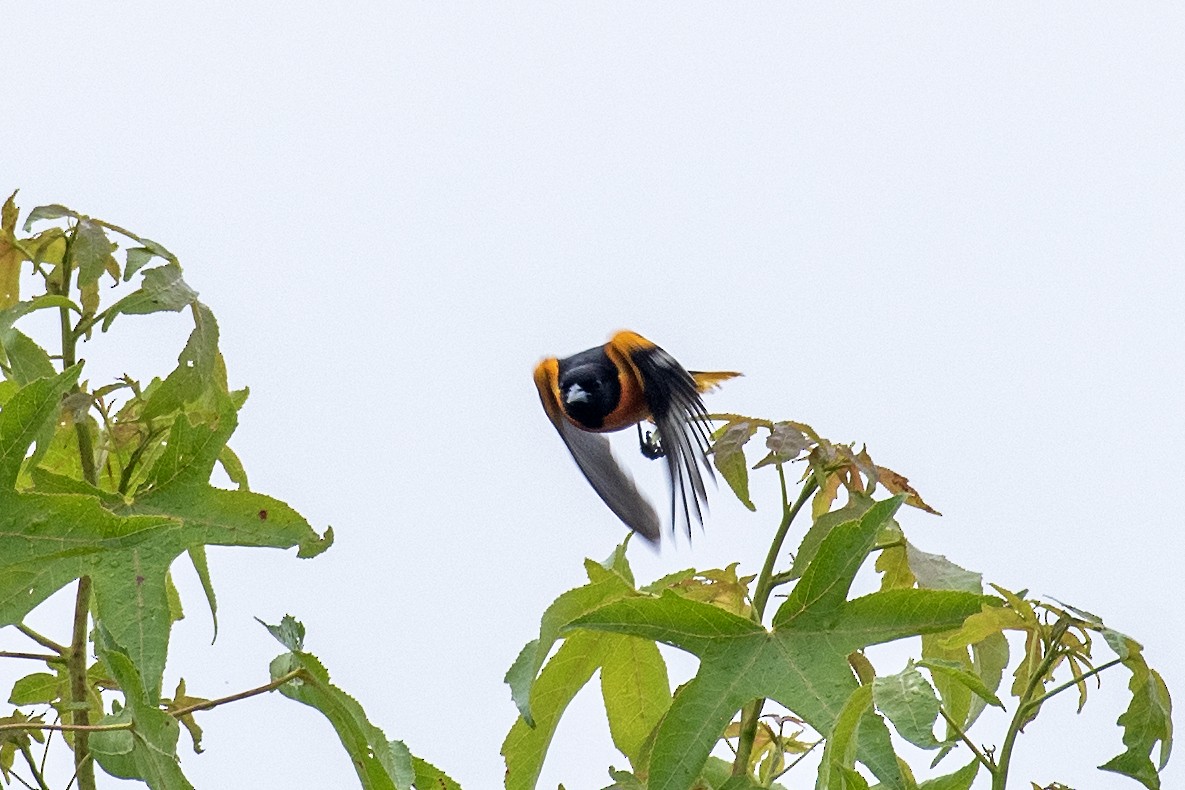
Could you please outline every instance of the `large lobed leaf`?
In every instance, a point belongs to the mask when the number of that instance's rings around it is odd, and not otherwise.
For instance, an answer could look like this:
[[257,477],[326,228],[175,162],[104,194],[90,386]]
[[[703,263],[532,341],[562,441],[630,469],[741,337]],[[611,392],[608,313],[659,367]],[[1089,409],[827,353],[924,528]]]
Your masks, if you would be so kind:
[[[637,770],[644,764],[653,731],[670,706],[671,694],[665,663],[653,640],[627,635],[581,631],[569,633],[549,660],[548,656],[570,622],[611,601],[627,601],[644,595],[635,589],[623,545],[604,563],[585,562],[589,583],[562,594],[543,615],[539,637],[527,644],[505,677],[521,714],[504,741],[501,751],[506,761],[506,788],[534,788],[558,722],[571,699],[599,672],[612,741]],[[684,579],[686,574],[676,574],[666,581],[673,584]]]
[[[713,606],[668,594],[655,598],[631,598],[610,603],[575,620],[571,626],[655,639],[696,654],[701,661],[697,676],[677,692],[666,717],[658,727],[649,767],[649,790],[687,790],[697,779],[712,749],[738,710],[754,698],[775,699],[821,733],[832,733],[849,698],[859,685],[848,664],[848,654],[874,643],[957,628],[970,615],[980,610],[983,596],[961,591],[891,590],[847,600],[853,577],[903,498],[899,497],[872,505],[861,518],[834,526],[819,545],[815,558],[775,616],[773,631]],[[906,787],[883,720],[868,710],[861,714],[855,754],[887,788]]]
[[251,492],[218,490],[208,483],[212,467],[237,421],[233,407],[226,401],[214,425],[192,425],[184,415],[176,417],[167,446],[150,471],[151,487],[131,503],[76,480],[34,471],[34,491],[17,491],[14,486],[32,441],[56,421],[63,395],[75,384],[79,370],[74,367],[59,376],[39,379],[21,388],[0,410],[0,625],[19,623],[31,609],[67,583],[87,574],[93,579],[96,615],[133,662],[151,699],[158,702],[170,627],[167,582],[168,568],[174,559],[191,548],[209,545],[300,547],[300,556],[313,556],[328,547],[332,535],[318,536],[300,515],[278,500]]

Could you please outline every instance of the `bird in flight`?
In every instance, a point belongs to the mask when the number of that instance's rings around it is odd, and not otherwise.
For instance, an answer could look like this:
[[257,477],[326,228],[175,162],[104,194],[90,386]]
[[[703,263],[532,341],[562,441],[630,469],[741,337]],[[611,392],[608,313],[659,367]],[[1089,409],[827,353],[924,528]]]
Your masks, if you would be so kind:
[[[706,455],[709,450],[708,413],[700,395],[740,373],[688,371],[666,351],[633,331],[615,333],[608,343],[561,359],[547,358],[538,364],[533,375],[543,407],[585,477],[605,503],[629,528],[655,544],[660,540],[660,521],[653,507],[639,492],[633,480],[612,455],[608,439],[601,434],[637,425],[641,452],[651,459],[665,458],[671,489],[672,527],[680,515],[690,537],[692,516],[702,524],[707,496],[701,468],[714,480]],[[642,421],[652,421],[655,430],[643,432]]]

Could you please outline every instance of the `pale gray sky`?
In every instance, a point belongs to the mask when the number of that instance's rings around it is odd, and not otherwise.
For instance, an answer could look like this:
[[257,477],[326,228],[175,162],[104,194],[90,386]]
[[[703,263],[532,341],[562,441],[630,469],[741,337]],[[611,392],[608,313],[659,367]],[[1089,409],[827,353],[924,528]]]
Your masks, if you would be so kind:
[[[1092,611],[1141,641],[1181,703],[1185,692],[1181,488],[1185,421],[1185,13],[1180,3],[803,4],[627,3],[78,3],[4,2],[1,62],[9,100],[0,146],[0,190],[20,187],[22,208],[57,201],[159,240],[180,256],[189,282],[218,315],[232,383],[253,389],[233,442],[257,490],[282,498],[339,538],[331,552],[309,562],[275,551],[213,550],[222,629],[215,645],[195,580],[179,572],[190,617],[178,626],[165,686],[184,674],[191,693],[215,697],[261,683],[279,646],[254,621],[292,613],[309,626],[308,646],[384,730],[473,789],[501,784],[500,742],[516,713],[500,678],[554,596],[581,581],[581,558],[606,556],[623,531],[580,476],[538,405],[530,370],[540,356],[578,352],[626,326],[654,339],[690,367],[746,372],[710,398],[709,408],[805,421],[833,439],[867,442],[874,459],[907,475],[944,517],[905,516],[911,540],[1012,588],[1026,587]],[[350,787],[353,773],[327,724],[311,710],[272,695],[204,714],[207,753],[182,762],[197,787]],[[1022,740],[1014,777],[1088,788],[1138,786],[1093,768],[1121,751],[1118,694],[1104,694],[1080,716],[1059,699]],[[755,517],[719,491],[704,534],[634,557],[639,577],[742,560],[752,573],[777,518],[773,477],[755,475]],[[90,378],[167,371],[188,332],[183,318],[127,320],[87,354]],[[616,756],[594,698],[584,696],[561,727],[542,787],[601,788]],[[642,486],[664,498],[661,471],[636,459]],[[1181,759],[1164,774],[1164,787],[1185,786]],[[1103,679],[1115,691],[1128,682],[1122,670]]]

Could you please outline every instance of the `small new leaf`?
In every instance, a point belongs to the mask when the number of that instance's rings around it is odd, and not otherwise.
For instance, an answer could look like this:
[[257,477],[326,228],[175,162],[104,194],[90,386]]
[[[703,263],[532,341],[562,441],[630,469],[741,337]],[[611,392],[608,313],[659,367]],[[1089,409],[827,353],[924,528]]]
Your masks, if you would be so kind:
[[770,435],[766,438],[766,443],[769,453],[754,466],[754,469],[777,463],[786,463],[795,459],[812,446],[815,441],[808,433],[810,427],[799,423],[787,421],[781,421],[774,424],[770,430]]
[[117,302],[107,310],[101,327],[105,332],[119,314],[147,314],[164,311],[178,312],[196,301],[198,293],[188,286],[183,279],[181,267],[177,264],[171,262],[165,265],[146,270],[143,274],[141,287]]
[[77,285],[82,288],[95,285],[108,266],[115,246],[109,240],[102,226],[88,218],[81,218],[78,223],[69,250],[70,264],[78,274]]
[[61,680],[56,674],[44,673],[34,673],[17,680],[14,684],[9,699],[10,704],[20,706],[38,704],[46,704],[56,701],[60,695]]
[[28,233],[33,223],[40,220],[47,220],[68,217],[77,219],[80,215],[68,208],[59,204],[50,204],[48,205],[38,206],[31,210],[24,223],[23,228],[24,232]]
[[743,450],[744,446],[756,431],[758,423],[746,420],[731,421],[714,433],[712,463],[721,474],[742,504],[751,511],[755,511],[755,505],[750,499],[748,487],[748,466]]
[[264,626],[272,636],[290,651],[299,652],[304,649],[305,629],[303,624],[290,615],[285,614],[278,625],[271,625],[258,618],[254,619]]

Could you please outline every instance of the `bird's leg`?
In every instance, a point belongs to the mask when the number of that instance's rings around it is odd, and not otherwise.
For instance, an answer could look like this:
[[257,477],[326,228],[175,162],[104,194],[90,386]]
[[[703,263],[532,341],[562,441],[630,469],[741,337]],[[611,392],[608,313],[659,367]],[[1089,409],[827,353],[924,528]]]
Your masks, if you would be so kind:
[[661,440],[657,433],[648,430],[644,432],[640,421],[637,425],[640,452],[647,458],[653,460],[664,457],[666,453],[661,444]]

